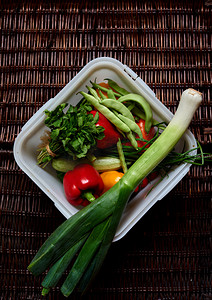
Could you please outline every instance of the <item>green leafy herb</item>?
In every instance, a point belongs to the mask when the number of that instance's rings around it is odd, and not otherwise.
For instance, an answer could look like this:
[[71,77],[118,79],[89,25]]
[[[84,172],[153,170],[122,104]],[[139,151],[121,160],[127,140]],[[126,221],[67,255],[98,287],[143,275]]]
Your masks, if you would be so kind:
[[93,149],[96,144],[96,140],[101,140],[104,136],[104,128],[101,126],[96,126],[98,119],[98,113],[94,118],[92,114],[87,113],[93,108],[84,101],[75,107],[70,105],[66,113],[64,111],[68,104],[62,104],[56,107],[56,109],[52,111],[45,110],[45,113],[47,116],[45,123],[50,130],[51,130],[49,136],[47,143],[41,147],[40,152],[37,159],[39,165],[46,166],[55,156],[67,154],[73,157],[73,159],[86,157],[87,153]]

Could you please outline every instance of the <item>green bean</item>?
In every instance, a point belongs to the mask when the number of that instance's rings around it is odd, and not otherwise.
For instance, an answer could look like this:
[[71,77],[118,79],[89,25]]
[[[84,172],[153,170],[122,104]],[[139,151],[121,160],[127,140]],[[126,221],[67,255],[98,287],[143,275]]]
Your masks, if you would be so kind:
[[[134,107],[132,111],[134,113],[132,114],[144,120],[146,120],[146,116],[145,115],[141,110],[136,107]],[[158,121],[154,119],[152,119],[152,123],[155,127],[156,126],[161,129],[163,130],[167,127],[164,124],[164,122],[161,122],[161,123]]]
[[92,95],[99,101],[101,101],[100,96],[99,98],[98,94],[95,89],[92,88],[88,86],[86,86],[89,91],[91,94]]
[[142,119],[145,120],[146,120],[146,116],[145,113],[138,108],[136,107],[135,106],[132,110],[133,115],[137,116]]
[[128,110],[132,111],[134,109],[135,105],[135,103],[129,103],[131,104],[127,106]]
[[[101,86],[101,85],[98,84],[94,82],[90,81],[93,86],[95,89],[99,89],[105,92],[108,92],[109,89]],[[118,97],[121,97],[122,95],[118,93],[114,92],[114,95]]]
[[114,109],[111,109],[112,112],[118,117],[119,116],[119,112]]
[[132,132],[131,130],[130,132],[126,133],[126,135],[130,141],[132,146],[137,150],[138,150],[138,144],[135,137]]
[[103,105],[109,108],[115,109],[115,110],[119,112],[126,117],[132,120],[133,122],[134,120],[134,118],[132,114],[125,105],[120,102],[119,102],[116,100],[110,99],[106,99],[101,102],[102,104]]
[[[124,132],[130,132],[130,128],[123,122],[112,112],[105,106],[99,103],[97,99],[91,95],[84,92],[80,92],[88,102],[92,105],[100,112],[113,124],[119,129]],[[105,99],[104,101],[106,101]]]
[[122,102],[129,101],[133,101],[137,103],[143,108],[145,115],[145,121],[146,119],[145,125],[145,129],[147,133],[150,131],[152,124],[152,112],[151,108],[149,104],[141,95],[135,94],[129,94],[124,96],[123,96],[118,99],[118,101],[122,103]]
[[108,82],[109,86],[117,92],[122,95],[126,95],[130,93],[125,89],[121,87],[114,81],[110,79],[106,79],[104,80],[108,80]]
[[113,91],[110,89],[109,89],[107,93],[108,98],[111,99],[116,100],[116,98]]
[[100,95],[103,100],[106,99],[108,98],[103,94],[101,90],[98,90]]
[[139,126],[134,122],[136,121],[133,121],[130,119],[120,114],[117,116],[125,123],[126,123],[133,132],[138,133],[136,134],[140,137],[138,138],[143,138],[142,133]]
[[127,172],[127,167],[124,154],[121,141],[120,138],[117,143],[117,148],[119,156],[119,157],[124,174],[125,173]]

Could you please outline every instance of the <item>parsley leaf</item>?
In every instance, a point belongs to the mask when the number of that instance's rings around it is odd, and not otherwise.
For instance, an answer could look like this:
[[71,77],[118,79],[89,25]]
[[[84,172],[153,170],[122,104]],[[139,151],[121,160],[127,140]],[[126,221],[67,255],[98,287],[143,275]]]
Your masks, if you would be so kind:
[[[67,154],[71,155],[73,159],[86,157],[87,153],[95,148],[97,140],[101,140],[104,136],[104,128],[101,126],[96,126],[99,116],[97,112],[94,118],[89,112],[93,109],[87,102],[83,101],[76,106],[70,105],[65,113],[64,110],[68,105],[66,102],[58,106],[52,111],[45,110],[46,117],[45,124],[51,131],[49,145],[50,150],[57,155],[63,155]],[[37,160],[39,164],[49,161],[53,158],[47,151],[38,157],[42,157],[42,161]]]

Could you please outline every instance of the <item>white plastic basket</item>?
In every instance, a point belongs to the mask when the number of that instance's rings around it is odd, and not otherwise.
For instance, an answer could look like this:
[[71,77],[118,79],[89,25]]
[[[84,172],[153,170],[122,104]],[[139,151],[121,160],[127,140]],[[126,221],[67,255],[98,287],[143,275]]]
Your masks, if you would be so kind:
[[[58,179],[55,172],[50,165],[43,169],[38,166],[36,161],[37,153],[37,147],[40,142],[40,138],[43,134],[46,128],[44,122],[45,118],[44,109],[53,110],[61,103],[66,102],[76,105],[81,99],[81,95],[76,93],[80,91],[87,91],[86,86],[90,84],[90,80],[94,81],[101,82],[106,78],[111,78],[121,86],[132,92],[140,94],[149,102],[153,111],[154,118],[160,121],[164,121],[169,122],[173,115],[156,97],[153,91],[146,85],[142,79],[127,66],[114,59],[105,57],[101,57],[93,60],[86,65],[58,94],[39,109],[23,127],[14,144],[14,156],[16,161],[19,166],[38,186],[54,203],[60,212],[67,218],[78,212],[78,208],[74,207],[66,200],[62,184]],[[115,236],[114,241],[118,240],[124,236],[139,220],[157,201],[162,199],[186,174],[189,170],[190,164],[185,163],[172,169],[166,177],[155,187],[148,193],[158,179],[157,178],[133,198],[128,204],[123,215]],[[196,148],[196,142],[194,137],[188,129],[183,137],[177,145],[176,150],[180,152],[184,146],[186,150]]]

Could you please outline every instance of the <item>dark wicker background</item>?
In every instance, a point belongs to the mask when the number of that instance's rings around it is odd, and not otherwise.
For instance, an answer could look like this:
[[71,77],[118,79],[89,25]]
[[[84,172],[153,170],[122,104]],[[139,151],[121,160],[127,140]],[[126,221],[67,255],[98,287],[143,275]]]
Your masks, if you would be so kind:
[[[193,120],[190,129],[206,150],[210,150],[211,136],[212,132],[210,95],[211,81],[211,1],[89,1],[58,1],[55,5],[48,2],[4,2],[0,4],[0,79],[1,89],[0,118],[1,122],[0,139],[1,164],[0,171],[1,184],[0,217],[0,299],[41,299],[41,276],[36,280],[27,270],[27,266],[38,249],[48,236],[64,219],[53,204],[19,168],[14,161],[13,152],[13,142],[27,120],[49,99],[53,97],[93,58],[104,56],[114,57],[134,70],[155,92],[158,98],[174,112],[182,91],[190,86],[203,92],[204,100]],[[211,284],[210,236],[211,210],[211,166],[207,162],[204,167],[192,167],[189,173],[166,198],[157,203],[122,240],[112,245],[106,261],[98,277],[84,299],[212,299]],[[55,288],[46,299],[63,299],[58,288]],[[80,299],[76,294],[70,299]]]

